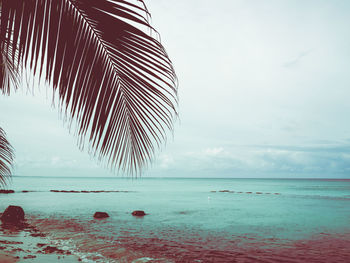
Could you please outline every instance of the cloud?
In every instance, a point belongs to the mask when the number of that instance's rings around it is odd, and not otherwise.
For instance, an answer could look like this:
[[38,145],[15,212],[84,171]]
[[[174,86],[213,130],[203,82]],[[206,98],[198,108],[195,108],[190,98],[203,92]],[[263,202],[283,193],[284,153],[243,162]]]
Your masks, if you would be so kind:
[[331,145],[297,146],[291,145],[264,145],[223,147],[209,147],[204,150],[188,152],[172,156],[169,163],[168,158],[163,158],[156,168],[162,171],[174,171],[179,176],[183,175],[217,177],[243,177],[247,176],[268,177],[310,177],[314,176],[331,178],[335,176],[346,177],[350,177],[350,145],[335,144]]
[[55,156],[51,158],[51,165],[56,166],[58,163],[59,165],[59,163],[61,159],[60,157],[56,156]]
[[283,67],[288,68],[294,67],[298,65],[301,61],[301,60],[312,52],[312,50],[308,50],[306,51],[300,52],[297,56],[283,64]]
[[164,154],[159,157],[160,162],[159,166],[163,169],[166,169],[170,167],[174,162],[173,158],[172,157],[172,156],[165,154]]
[[206,148],[208,149],[204,150],[204,153],[210,156],[216,156],[222,153],[223,153],[224,149],[221,147],[217,148]]

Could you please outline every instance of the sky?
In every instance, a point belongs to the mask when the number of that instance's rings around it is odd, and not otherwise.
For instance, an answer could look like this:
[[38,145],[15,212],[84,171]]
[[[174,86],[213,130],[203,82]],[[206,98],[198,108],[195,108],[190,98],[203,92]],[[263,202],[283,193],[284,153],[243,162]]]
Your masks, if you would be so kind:
[[[350,111],[350,36],[348,32],[350,25],[350,2],[346,0],[323,1],[319,0],[296,1],[288,0],[221,0],[216,2],[205,0],[180,0],[176,1],[160,0],[145,1],[152,16],[152,24],[160,33],[162,42],[174,64],[179,81],[179,120],[175,124],[174,135],[170,134],[166,144],[156,155],[155,161],[143,172],[143,177],[197,177],[350,178],[350,124],[348,118]],[[0,97],[0,127],[3,127],[16,151],[15,175],[62,176],[118,176],[102,166],[86,152],[78,149],[75,135],[70,133],[56,109],[52,106],[51,97],[43,87],[32,96],[25,88],[10,97]]]

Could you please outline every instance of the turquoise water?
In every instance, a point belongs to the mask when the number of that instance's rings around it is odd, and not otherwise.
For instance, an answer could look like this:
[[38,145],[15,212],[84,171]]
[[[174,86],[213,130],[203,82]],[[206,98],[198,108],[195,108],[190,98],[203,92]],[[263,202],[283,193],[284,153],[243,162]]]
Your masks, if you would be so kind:
[[[293,242],[309,240],[327,235],[335,236],[350,232],[350,180],[313,180],[265,179],[200,179],[168,178],[143,178],[135,180],[124,178],[79,178],[15,177],[8,188],[16,190],[16,194],[0,195],[0,211],[13,204],[22,206],[30,219],[54,238],[67,240],[67,244],[74,245],[77,250],[99,253],[101,257],[106,257],[101,262],[107,262],[106,258],[113,261],[110,250],[120,247],[154,257],[162,257],[174,260],[181,257],[180,263],[195,260],[205,262],[216,258],[223,262],[229,262],[240,250],[249,248],[270,249],[288,247]],[[122,192],[98,193],[56,193],[49,190],[111,190]],[[103,220],[94,220],[92,216],[97,211],[109,212],[110,218]],[[143,218],[135,218],[130,213],[135,210],[143,210],[148,214]],[[34,191],[25,193],[21,190]]]

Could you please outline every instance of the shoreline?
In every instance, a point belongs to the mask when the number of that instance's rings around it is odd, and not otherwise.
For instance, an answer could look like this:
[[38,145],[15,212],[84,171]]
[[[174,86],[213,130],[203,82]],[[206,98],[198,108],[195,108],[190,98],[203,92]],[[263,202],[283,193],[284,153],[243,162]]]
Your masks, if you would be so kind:
[[70,250],[60,248],[47,238],[45,234],[40,232],[34,227],[25,223],[21,226],[5,226],[5,228],[3,223],[0,228],[0,263],[8,263],[21,262],[24,260],[29,262],[32,261],[40,263],[53,262],[62,262],[60,263],[69,262],[80,262],[81,260],[78,256],[73,254]]
[[[67,239],[61,236],[55,239],[50,238],[51,231],[42,232],[36,228],[36,223],[30,225],[25,223],[23,228],[8,228],[0,225],[0,263],[29,262],[45,263],[50,262],[72,263],[83,262],[117,262],[121,258],[130,260],[125,262],[136,262],[140,263],[151,262],[192,262],[193,258],[182,257],[180,254],[175,257],[169,257],[168,253],[163,250],[163,255],[151,255],[145,250],[132,251],[125,247],[113,246],[113,249],[107,252],[103,250],[98,251],[102,257],[95,257],[91,255],[88,247],[76,250],[61,242]],[[271,262],[278,262],[279,259],[292,260],[302,260],[300,262],[345,262],[344,260],[350,256],[350,249],[348,246],[350,239],[350,233],[342,235],[328,233],[322,233],[311,238],[291,241],[287,244],[276,243],[272,246],[265,246],[269,244],[258,243],[252,246],[235,247],[233,250],[224,250],[220,251],[213,248],[206,251],[204,258],[195,260],[198,262],[214,262],[217,257],[223,262],[231,262],[232,257],[243,262],[252,262],[262,260],[268,260]],[[160,240],[165,248],[173,246],[178,241],[174,240]],[[58,221],[51,221],[53,227],[66,220],[62,218]],[[96,246],[100,245],[97,239],[88,245]],[[146,244],[151,240],[142,240],[138,237],[138,242]],[[105,248],[108,243],[106,240],[101,248]],[[131,257],[130,252],[137,252]],[[30,218],[27,222],[31,223],[33,222]]]
[[[68,244],[67,240],[71,239],[76,233],[83,234],[83,231],[67,233],[63,236],[55,237],[52,238],[51,231],[44,230],[43,232],[40,227],[32,216],[27,214],[25,220],[19,225],[10,225],[0,222],[0,263],[28,262],[45,263],[49,262],[66,263],[72,263],[85,262],[89,263],[96,262],[119,262],[120,259],[122,262],[145,263],[149,262],[170,263],[174,263],[173,259],[147,257],[143,252],[138,252],[122,247],[114,247],[113,252],[105,254],[100,251],[89,251],[88,247],[77,248]],[[50,225],[55,227],[60,223],[54,220]],[[101,245],[96,239],[93,246]],[[37,220],[48,220],[43,218],[37,218]],[[60,219],[61,223],[66,222],[64,219]],[[95,219],[98,221],[102,219]]]

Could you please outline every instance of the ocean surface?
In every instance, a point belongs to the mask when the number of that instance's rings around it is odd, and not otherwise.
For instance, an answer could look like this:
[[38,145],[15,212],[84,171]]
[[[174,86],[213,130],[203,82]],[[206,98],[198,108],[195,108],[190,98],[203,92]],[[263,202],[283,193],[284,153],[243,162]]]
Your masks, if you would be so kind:
[[[148,178],[135,179],[121,178],[14,177],[8,188],[15,190],[15,194],[0,194],[0,212],[10,205],[22,206],[30,223],[35,225],[61,247],[69,248],[86,262],[328,262],[350,262],[350,180],[234,179]],[[94,219],[93,214],[97,211],[107,212],[111,217],[102,220]],[[79,191],[111,191],[113,192],[83,193],[54,192],[50,190]],[[143,210],[148,214],[140,219],[131,215],[133,210]]]

